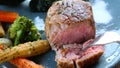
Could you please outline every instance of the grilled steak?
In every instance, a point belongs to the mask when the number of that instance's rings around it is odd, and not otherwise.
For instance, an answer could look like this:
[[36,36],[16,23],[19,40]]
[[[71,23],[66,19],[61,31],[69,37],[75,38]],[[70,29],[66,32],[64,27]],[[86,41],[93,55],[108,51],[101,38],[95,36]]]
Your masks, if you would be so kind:
[[89,65],[89,62],[93,62],[91,64],[95,63],[96,62],[92,60],[98,60],[101,55],[103,54],[104,50],[103,46],[97,46],[91,47],[84,51],[82,50],[83,46],[87,46],[92,41],[90,40],[95,38],[95,23],[93,17],[92,11],[92,7],[91,7],[90,3],[79,0],[61,0],[63,1],[58,1],[53,4],[49,9],[46,18],[46,23],[45,28],[46,36],[52,48],[52,49],[56,51],[56,59],[58,68],[80,68]]

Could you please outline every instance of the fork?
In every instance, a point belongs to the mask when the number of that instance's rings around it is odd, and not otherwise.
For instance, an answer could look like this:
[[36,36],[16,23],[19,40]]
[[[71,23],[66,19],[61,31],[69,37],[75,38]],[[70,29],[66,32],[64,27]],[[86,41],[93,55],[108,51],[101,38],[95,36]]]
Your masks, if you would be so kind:
[[89,45],[88,46],[83,48],[83,50],[84,50],[92,46],[99,46],[101,43],[102,45],[109,44],[115,42],[120,43],[120,35],[116,32],[110,31],[108,31],[104,33],[95,38],[93,42]]

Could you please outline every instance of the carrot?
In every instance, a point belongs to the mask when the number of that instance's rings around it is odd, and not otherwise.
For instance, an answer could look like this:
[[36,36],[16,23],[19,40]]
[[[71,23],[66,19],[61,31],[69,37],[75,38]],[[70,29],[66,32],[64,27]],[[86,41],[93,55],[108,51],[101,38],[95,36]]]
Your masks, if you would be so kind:
[[3,22],[13,23],[13,21],[20,15],[16,12],[13,12],[0,10],[0,21]]
[[3,50],[3,46],[1,44],[0,47],[0,51]]
[[17,67],[20,68],[45,68],[41,65],[39,65],[35,63],[34,62],[29,60],[25,58],[16,58],[16,59],[9,61]]
[[0,46],[0,50],[3,50],[3,46],[1,44]]

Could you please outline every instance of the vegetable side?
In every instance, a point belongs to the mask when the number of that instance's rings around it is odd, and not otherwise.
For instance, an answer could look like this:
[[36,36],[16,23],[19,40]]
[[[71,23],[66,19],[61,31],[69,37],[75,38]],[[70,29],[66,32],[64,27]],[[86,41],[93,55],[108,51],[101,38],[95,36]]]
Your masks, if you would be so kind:
[[12,23],[8,30],[8,34],[11,40],[13,41],[14,45],[19,45],[17,44],[22,43],[30,41],[34,41],[40,39],[41,39],[40,33],[39,32],[32,21],[32,20],[25,18],[27,17],[22,16],[20,17],[19,17],[15,20],[13,24]]

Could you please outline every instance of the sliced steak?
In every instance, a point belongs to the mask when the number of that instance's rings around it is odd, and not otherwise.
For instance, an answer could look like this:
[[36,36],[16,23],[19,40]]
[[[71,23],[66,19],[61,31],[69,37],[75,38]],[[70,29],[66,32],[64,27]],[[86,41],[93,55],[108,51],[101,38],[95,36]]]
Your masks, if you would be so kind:
[[[101,55],[103,54],[104,50],[103,46],[95,46],[88,49],[84,51],[81,49],[89,44],[90,44],[91,40],[90,39],[94,39],[95,37],[95,23],[93,17],[92,11],[92,7],[91,7],[90,3],[82,1],[83,0],[62,0],[54,3],[53,4],[49,9],[47,14],[46,19],[45,30],[46,36],[52,48],[52,49],[56,51],[56,59],[55,59],[57,63],[58,68],[78,68],[83,67],[89,65],[87,62],[94,62],[90,64],[92,64],[96,61],[92,61],[94,60],[98,60]],[[89,42],[86,42],[87,41]]]
[[[59,68],[85,68],[90,65],[95,63],[97,60],[98,62],[98,60],[103,53],[104,52],[104,48],[101,44],[101,46],[93,46],[84,51],[83,49],[82,51],[82,46],[81,48],[82,44],[80,47],[80,44],[68,44],[67,46],[66,44],[64,48],[57,51],[56,52],[56,61],[58,65]],[[84,45],[87,46],[90,44],[91,40],[88,41],[83,44]]]

